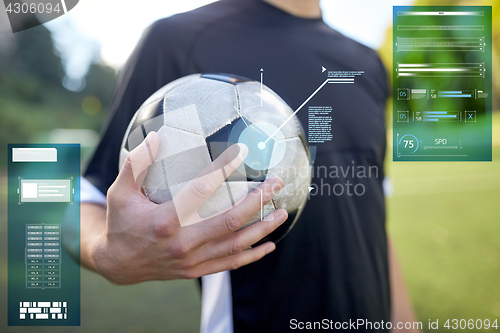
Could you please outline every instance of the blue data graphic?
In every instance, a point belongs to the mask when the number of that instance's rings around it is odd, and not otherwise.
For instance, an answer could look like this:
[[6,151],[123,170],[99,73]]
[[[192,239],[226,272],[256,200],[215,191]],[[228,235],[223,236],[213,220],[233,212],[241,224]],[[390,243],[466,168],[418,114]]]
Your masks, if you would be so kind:
[[394,24],[393,35],[393,76],[394,80],[393,117],[393,161],[492,161],[492,30],[491,7],[485,6],[394,6],[393,11]]
[[8,162],[8,326],[80,326],[80,277],[79,252],[70,254],[65,250],[65,243],[72,241],[71,247],[79,250],[80,228],[80,145],[60,144],[46,145],[22,144],[24,145],[9,145]]

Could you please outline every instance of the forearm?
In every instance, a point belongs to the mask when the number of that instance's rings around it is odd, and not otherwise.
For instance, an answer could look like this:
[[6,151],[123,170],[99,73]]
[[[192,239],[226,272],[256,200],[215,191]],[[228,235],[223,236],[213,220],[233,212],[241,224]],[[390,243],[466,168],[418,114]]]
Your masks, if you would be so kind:
[[93,255],[96,241],[103,235],[105,227],[106,215],[106,208],[102,205],[90,203],[81,203],[81,221],[80,254],[81,265],[96,272],[96,267],[94,262]]
[[412,323],[416,321],[411,302],[398,261],[395,250],[389,237],[388,238],[388,248],[389,266],[391,298],[391,321],[393,325],[391,332],[421,332],[416,329],[397,329],[396,324],[400,322],[404,323],[408,322]]

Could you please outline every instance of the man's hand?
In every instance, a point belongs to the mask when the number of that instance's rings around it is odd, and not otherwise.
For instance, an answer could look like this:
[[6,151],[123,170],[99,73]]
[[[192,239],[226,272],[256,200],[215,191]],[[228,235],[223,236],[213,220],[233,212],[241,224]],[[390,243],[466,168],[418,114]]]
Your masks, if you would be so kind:
[[[141,191],[140,186],[146,175],[148,167],[156,155],[159,147],[159,138],[155,132],[151,132],[140,146],[133,150],[127,158],[116,180],[108,190],[105,220],[100,233],[88,232],[82,225],[82,259],[86,265],[116,284],[132,284],[150,280],[189,279],[226,270],[232,270],[260,259],[275,249],[275,243],[269,242],[250,249],[251,246],[273,231],[287,219],[287,212],[282,209],[276,210],[264,220],[238,231],[261,207],[261,190],[264,205],[283,187],[283,182],[280,178],[268,179],[235,206],[220,214],[203,220],[197,213],[198,208],[208,199],[224,180],[226,175],[230,175],[243,161],[248,151],[245,145],[235,145],[231,147],[198,176],[182,188],[172,201],[158,205],[148,200]],[[86,223],[85,213],[82,207],[82,224]],[[89,216],[99,216],[94,213]]]

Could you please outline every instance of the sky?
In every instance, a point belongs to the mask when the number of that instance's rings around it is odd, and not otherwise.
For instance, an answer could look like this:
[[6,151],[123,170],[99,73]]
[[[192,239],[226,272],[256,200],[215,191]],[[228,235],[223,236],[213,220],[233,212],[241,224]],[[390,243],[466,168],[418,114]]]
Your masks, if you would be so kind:
[[[124,64],[146,27],[158,19],[189,10],[208,4],[217,0],[185,0],[179,1],[141,0],[132,6],[123,1],[113,0],[81,0],[75,8],[65,15],[44,25],[52,31],[56,45],[62,56],[67,75],[77,78],[85,75],[90,60],[97,56],[105,63],[117,69]],[[392,21],[392,5],[409,5],[413,0],[349,0],[321,0],[321,4],[324,21],[333,28],[350,37],[368,46],[376,49],[382,44],[387,30],[390,26]]]

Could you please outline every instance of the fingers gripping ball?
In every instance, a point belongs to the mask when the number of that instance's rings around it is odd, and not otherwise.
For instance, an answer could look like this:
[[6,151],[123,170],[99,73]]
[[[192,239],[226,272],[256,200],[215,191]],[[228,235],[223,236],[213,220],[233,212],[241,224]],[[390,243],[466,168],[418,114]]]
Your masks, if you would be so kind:
[[[259,186],[266,179],[278,176],[283,179],[285,185],[277,195],[246,223],[244,227],[263,219],[278,207],[287,210],[289,219],[265,239],[276,242],[285,236],[294,225],[306,204],[311,178],[309,153],[301,124],[288,105],[273,91],[259,82],[228,74],[193,74],[174,81],[164,86],[147,99],[134,116],[127,129],[121,147],[119,168],[121,167],[130,151],[137,147],[151,131],[157,132],[159,140],[158,152],[141,185],[145,195],[154,203],[163,203],[172,200],[196,179],[207,176],[207,172],[218,172],[225,180],[217,189],[207,189],[214,192],[199,208],[197,213],[201,219],[218,214],[231,208]],[[220,160],[228,160],[231,155],[237,156],[240,149],[223,153],[230,147],[245,147],[243,162],[229,173]],[[195,223],[190,220],[184,224]],[[219,163],[215,162],[220,157]]]

